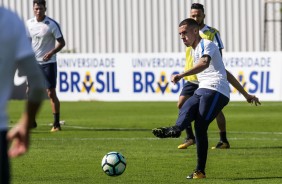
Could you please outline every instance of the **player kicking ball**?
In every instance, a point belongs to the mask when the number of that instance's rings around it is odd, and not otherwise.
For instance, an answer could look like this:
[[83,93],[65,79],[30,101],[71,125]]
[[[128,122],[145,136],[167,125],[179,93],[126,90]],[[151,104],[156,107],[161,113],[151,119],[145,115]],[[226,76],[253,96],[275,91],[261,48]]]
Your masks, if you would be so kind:
[[[179,34],[183,42],[187,47],[191,46],[194,51],[193,58],[194,56],[194,65],[191,69],[186,71],[183,73],[172,76],[171,81],[175,84],[185,76],[197,74],[197,76],[199,83],[199,87],[195,92],[183,105],[180,109],[178,117],[175,126],[158,128],[151,130],[156,137],[163,138],[175,138],[180,137],[182,131],[191,126],[191,122],[195,121],[195,125],[194,125],[196,136],[195,135],[197,150],[197,165],[194,172],[190,175],[187,176],[187,179],[197,179],[206,177],[205,171],[208,149],[208,141],[207,132],[209,124],[213,121],[219,112],[228,104],[230,96],[229,85],[225,68],[218,47],[213,42],[201,38],[199,34],[199,24],[193,19],[189,18],[182,21],[179,25]],[[249,103],[255,103],[255,105],[260,104],[260,103],[257,97],[250,95],[243,94]]]

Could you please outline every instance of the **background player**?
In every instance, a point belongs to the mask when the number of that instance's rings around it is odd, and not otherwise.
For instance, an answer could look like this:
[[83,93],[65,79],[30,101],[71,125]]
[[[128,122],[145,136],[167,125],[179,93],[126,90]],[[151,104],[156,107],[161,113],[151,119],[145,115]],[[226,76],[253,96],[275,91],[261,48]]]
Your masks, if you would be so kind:
[[56,93],[57,71],[56,53],[60,51],[65,45],[65,41],[59,25],[56,21],[45,15],[46,9],[46,0],[33,0],[33,9],[35,17],[30,19],[27,21],[28,35],[32,41],[32,46],[35,53],[36,58],[42,70],[45,77],[45,82],[48,96],[50,100],[51,105],[54,118],[53,126],[51,132],[61,131],[60,120],[60,103]]

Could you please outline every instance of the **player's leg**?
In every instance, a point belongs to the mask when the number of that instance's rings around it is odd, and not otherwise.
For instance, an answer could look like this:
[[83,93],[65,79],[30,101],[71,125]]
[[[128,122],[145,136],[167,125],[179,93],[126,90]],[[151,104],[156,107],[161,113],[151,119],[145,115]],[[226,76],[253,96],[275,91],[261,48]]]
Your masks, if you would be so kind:
[[199,96],[194,94],[193,96],[192,96],[184,103],[182,107],[179,111],[178,119],[176,121],[176,126],[178,126],[181,130],[185,130],[187,127],[191,126],[191,122],[196,118],[199,106]]
[[[35,129],[37,127],[37,123],[35,118],[33,121],[33,123],[30,128],[33,129]],[[28,99],[29,93],[29,85],[28,81],[26,81],[27,88],[26,89],[26,93]]]
[[[198,85],[187,81],[184,86],[179,97],[178,103],[177,106],[179,110],[183,105],[187,99],[188,99],[193,95],[195,91],[198,87]],[[190,146],[195,144],[195,137],[192,128],[192,126],[188,126],[185,130],[187,135],[183,143],[178,146],[178,149],[185,149]]]
[[187,179],[198,179],[205,178],[205,169],[207,157],[208,147],[208,140],[207,131],[209,122],[201,120],[204,119],[199,117],[199,115],[195,121],[195,122],[194,126],[197,144],[196,143],[197,151],[197,165],[195,171],[191,174],[187,176]]
[[8,147],[7,143],[7,139],[6,137],[7,131],[0,131],[0,183],[3,184],[9,184],[10,177],[10,173],[9,162],[7,152]]
[[163,138],[175,138],[180,137],[181,133],[181,131],[185,130],[188,126],[191,126],[191,122],[194,120],[197,113],[196,113],[198,109],[198,104],[199,98],[198,100],[197,96],[194,95],[188,99],[183,105],[181,109],[179,111],[178,120],[177,118],[175,126],[167,127],[162,127],[153,129],[152,132],[156,137]]
[[50,88],[52,89],[47,89],[48,97],[50,98],[50,102],[53,114],[54,119],[53,123],[53,127],[51,131],[53,132],[61,130],[60,123],[60,102],[56,94],[56,92],[55,88]]
[[188,176],[187,178],[189,179],[200,178],[205,178],[205,169],[207,157],[208,147],[208,141],[207,132],[209,124],[214,120],[216,116],[230,100],[227,97],[220,93],[212,90],[202,89],[198,89],[195,93],[200,96],[199,109],[198,113],[195,120],[195,130],[197,146],[197,166],[194,173],[193,174]]
[[56,91],[57,73],[57,63],[49,63],[51,64],[46,64],[41,66],[43,70],[46,80],[46,89],[48,97],[49,97],[52,110],[54,119],[53,124],[51,131],[52,132],[60,131],[61,130],[60,121],[60,102],[57,96]]
[[177,105],[177,108],[180,109],[181,109],[181,108],[186,100],[190,97],[189,95],[185,96],[184,95],[180,95],[179,98]]
[[[187,147],[188,147],[195,144],[195,138],[192,128],[192,126],[188,126],[185,130],[186,132],[186,136],[187,134],[186,138],[185,138],[183,143],[178,146],[178,149],[187,149]],[[190,95],[184,96],[185,95],[180,95],[179,98],[177,106],[179,110],[181,108],[186,100],[189,99]]]
[[226,149],[230,148],[230,145],[227,139],[226,132],[226,120],[224,115],[222,111],[220,111],[216,118],[217,123],[220,133],[219,131],[220,136],[220,140],[215,147],[212,147],[212,149]]

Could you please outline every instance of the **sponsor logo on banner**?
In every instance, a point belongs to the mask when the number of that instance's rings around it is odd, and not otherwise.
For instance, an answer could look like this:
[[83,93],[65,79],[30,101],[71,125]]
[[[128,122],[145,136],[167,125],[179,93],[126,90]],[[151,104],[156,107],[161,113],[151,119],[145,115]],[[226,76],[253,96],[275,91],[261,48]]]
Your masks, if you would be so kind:
[[68,72],[60,71],[59,74],[59,92],[71,92],[88,93],[86,94],[93,93],[105,93],[103,92],[112,93],[118,93],[120,89],[116,86],[116,82],[115,72],[109,72],[101,71],[93,72],[87,71],[83,73],[83,72],[72,71]]
[[[263,57],[265,56],[257,57],[251,57],[243,55],[242,57],[234,57],[236,56],[231,57],[225,56],[223,59],[224,63],[226,67],[237,79],[248,93],[255,94],[273,94],[275,91],[274,86],[272,86],[271,81],[273,75],[275,75],[275,72],[273,72],[272,64],[273,64],[271,57]],[[238,93],[239,93],[234,87],[232,91],[233,94]]]
[[134,73],[133,71],[133,92],[136,93],[154,93],[159,94],[174,93],[179,93],[181,90],[183,86],[184,80],[182,80],[178,83],[174,85],[170,82],[171,75],[176,74],[180,73],[179,72],[175,72],[167,74],[165,71],[160,71],[162,72],[158,73],[151,71],[143,72],[139,72],[135,71]]
[[[175,85],[170,82],[171,75],[176,74],[183,70],[185,65],[185,58],[171,57],[172,56],[164,57],[148,57],[144,56],[139,58],[132,58],[131,62],[132,64],[132,68],[134,69],[132,77],[133,79],[133,92],[136,94],[144,93],[149,94],[147,93],[154,94],[174,94],[179,93],[183,85],[183,80]],[[174,71],[179,68],[179,71]],[[139,71],[136,70],[139,69]]]
[[83,93],[81,94],[102,93],[106,92],[109,93],[118,93],[119,89],[116,85],[116,77],[115,75],[116,71],[109,71],[115,69],[115,59],[107,57],[73,57],[69,58],[62,58],[58,59],[58,64],[59,72],[58,76],[59,84],[58,89],[60,93]]

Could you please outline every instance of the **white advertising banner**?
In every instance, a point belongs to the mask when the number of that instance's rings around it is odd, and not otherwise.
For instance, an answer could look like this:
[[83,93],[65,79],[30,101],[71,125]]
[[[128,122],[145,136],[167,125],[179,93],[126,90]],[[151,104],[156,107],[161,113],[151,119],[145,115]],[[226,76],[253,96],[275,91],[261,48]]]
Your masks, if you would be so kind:
[[107,54],[103,55],[81,54],[64,54],[58,56],[58,83],[57,87],[58,97],[63,101],[90,100],[113,101],[176,101],[183,85],[181,84],[173,85],[170,81],[170,76],[174,73],[183,71],[185,60],[181,54],[173,54]]
[[[282,99],[282,52],[269,52],[243,53],[239,52],[237,53],[224,53],[223,61],[227,70],[231,72],[237,79],[245,89],[248,93],[257,95],[262,101],[281,101]],[[241,95],[231,86],[231,100],[236,101],[240,100],[240,101],[244,100],[243,96]]]
[[[115,101],[177,101],[182,88],[185,81],[181,81],[179,84],[173,85],[170,81],[171,74],[183,72],[185,61],[185,53],[156,53],[154,54],[59,54],[57,59],[58,63],[58,79],[57,90],[58,96],[61,101],[78,101],[82,100]],[[281,91],[282,85],[282,77],[281,73],[282,69],[282,53],[274,52],[272,53],[269,52],[265,53],[224,53],[223,61],[226,67],[240,82],[249,93],[257,95],[263,101],[282,101]],[[231,101],[243,101],[244,97],[231,87]]]

